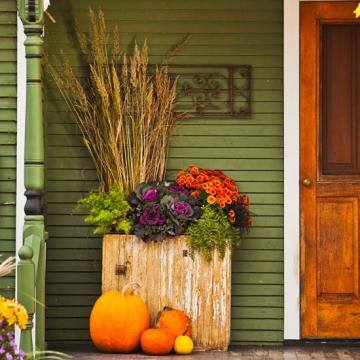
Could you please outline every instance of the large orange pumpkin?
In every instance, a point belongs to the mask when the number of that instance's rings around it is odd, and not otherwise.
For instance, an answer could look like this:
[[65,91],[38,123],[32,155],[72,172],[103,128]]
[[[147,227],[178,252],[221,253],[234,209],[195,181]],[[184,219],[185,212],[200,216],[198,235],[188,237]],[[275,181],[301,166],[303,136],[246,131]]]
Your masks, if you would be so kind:
[[133,293],[140,284],[128,284],[120,291],[108,291],[98,298],[92,310],[90,317],[90,333],[92,341],[99,350],[106,352],[111,352],[128,353],[137,349],[140,343],[141,335],[149,326],[149,312],[147,307],[141,298]]
[[159,328],[166,328],[170,330],[173,334],[175,338],[181,335],[186,335],[190,337],[192,333],[191,320],[183,311],[169,307],[165,307],[161,314],[159,320]]
[[141,337],[141,346],[144,352],[145,353],[151,355],[164,355],[168,354],[172,351],[174,344],[175,339],[172,333],[169,329],[151,328],[153,329],[148,329],[144,331]]

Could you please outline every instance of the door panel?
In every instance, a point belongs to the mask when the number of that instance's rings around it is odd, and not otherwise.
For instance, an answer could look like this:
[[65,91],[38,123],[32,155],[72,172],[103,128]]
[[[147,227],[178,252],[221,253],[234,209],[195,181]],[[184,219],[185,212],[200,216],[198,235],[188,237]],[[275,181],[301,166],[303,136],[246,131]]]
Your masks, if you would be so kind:
[[317,243],[318,295],[318,299],[340,299],[357,297],[358,291],[358,258],[357,254],[358,232],[358,198],[354,197],[320,197],[318,201],[317,212]]
[[356,103],[360,90],[358,73],[360,64],[358,60],[358,42],[360,38],[359,24],[322,24],[320,37],[322,77],[320,85],[322,89],[322,106],[321,123],[322,131],[321,135],[322,149],[322,174],[360,174],[359,153],[360,149],[359,142],[359,125],[360,119],[357,112]]
[[355,19],[353,12],[358,2],[307,2],[301,4],[300,108],[300,164],[301,188],[300,193],[301,217],[301,335],[305,338],[360,338],[360,308],[358,267],[359,269],[359,219],[360,185],[360,114],[359,110],[360,94],[360,21]]

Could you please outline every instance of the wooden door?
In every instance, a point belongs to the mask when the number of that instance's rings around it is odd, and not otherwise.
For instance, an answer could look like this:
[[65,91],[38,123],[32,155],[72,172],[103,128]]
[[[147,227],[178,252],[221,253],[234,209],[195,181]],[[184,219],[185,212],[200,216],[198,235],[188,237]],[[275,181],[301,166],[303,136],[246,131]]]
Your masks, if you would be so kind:
[[353,12],[358,1],[338,1],[336,2],[310,2],[301,4],[300,77],[300,134],[301,262],[301,333],[303,338],[360,338],[359,254],[360,155],[360,21],[356,19]]

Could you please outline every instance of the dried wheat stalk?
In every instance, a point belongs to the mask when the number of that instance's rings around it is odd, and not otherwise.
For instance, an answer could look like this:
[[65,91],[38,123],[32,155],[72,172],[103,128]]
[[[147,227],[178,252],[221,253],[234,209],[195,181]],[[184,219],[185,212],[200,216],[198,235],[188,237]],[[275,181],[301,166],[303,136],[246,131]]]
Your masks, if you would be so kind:
[[[179,115],[174,113],[177,93],[176,88],[178,78],[174,78],[169,75],[167,64],[177,51],[189,40],[189,35],[166,55],[162,63],[149,75],[148,56],[148,49],[146,41],[140,49],[136,43],[132,57],[121,53],[119,32],[116,28],[110,35],[106,31],[104,15],[101,9],[97,14],[89,7],[89,31],[85,34],[76,29],[80,48],[87,61],[89,73],[89,84],[84,84],[77,78],[67,56],[62,52],[60,57],[51,63],[47,62],[47,68],[73,115],[82,133],[84,142],[92,157],[98,174],[101,190],[106,191],[113,186],[118,186],[126,193],[133,191],[138,183],[162,180],[164,176],[171,132]],[[112,43],[111,51],[108,50]]]
[[6,276],[14,270],[16,266],[16,261],[15,257],[10,257],[0,264],[0,277]]

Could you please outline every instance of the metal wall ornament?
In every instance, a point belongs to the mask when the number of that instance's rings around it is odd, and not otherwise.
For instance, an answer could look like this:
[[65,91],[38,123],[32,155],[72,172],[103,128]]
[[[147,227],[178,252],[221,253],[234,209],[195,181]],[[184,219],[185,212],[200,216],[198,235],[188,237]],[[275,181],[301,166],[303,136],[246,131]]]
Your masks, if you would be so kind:
[[251,79],[252,67],[249,65],[172,65],[169,70],[176,75],[180,75],[178,86],[178,111],[185,111],[194,117],[212,117],[249,118],[251,115]]

